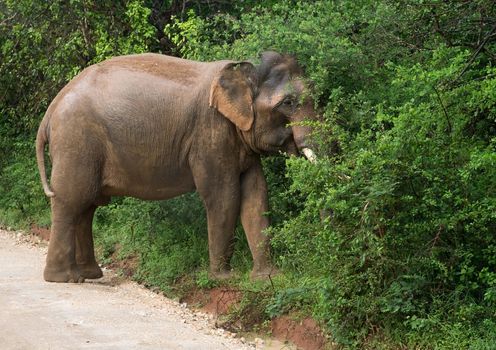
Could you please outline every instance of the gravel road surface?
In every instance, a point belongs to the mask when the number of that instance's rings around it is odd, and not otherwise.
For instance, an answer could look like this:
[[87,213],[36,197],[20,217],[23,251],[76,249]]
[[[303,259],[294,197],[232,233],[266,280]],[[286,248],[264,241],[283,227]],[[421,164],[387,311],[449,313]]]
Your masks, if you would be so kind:
[[135,283],[127,281],[121,281],[111,272],[105,270],[103,279],[77,284],[46,283],[41,277],[46,255],[46,247],[34,243],[21,234],[0,230],[0,349],[183,349],[245,349],[264,348],[263,344],[247,344],[222,329],[214,329],[212,317],[205,314],[192,312],[183,305],[154,293]]

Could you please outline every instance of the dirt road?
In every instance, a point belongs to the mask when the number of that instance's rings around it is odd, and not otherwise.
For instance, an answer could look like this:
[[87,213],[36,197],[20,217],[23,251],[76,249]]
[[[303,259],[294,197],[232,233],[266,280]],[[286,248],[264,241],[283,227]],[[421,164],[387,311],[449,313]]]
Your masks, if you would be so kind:
[[67,284],[47,283],[41,278],[47,249],[30,243],[22,242],[22,236],[0,230],[0,349],[181,349],[254,349],[253,345],[244,344],[238,339],[234,339],[227,333],[222,330],[213,328],[207,315],[194,313],[177,303],[154,293],[132,282],[116,283],[117,278],[107,270],[101,280],[79,284]]

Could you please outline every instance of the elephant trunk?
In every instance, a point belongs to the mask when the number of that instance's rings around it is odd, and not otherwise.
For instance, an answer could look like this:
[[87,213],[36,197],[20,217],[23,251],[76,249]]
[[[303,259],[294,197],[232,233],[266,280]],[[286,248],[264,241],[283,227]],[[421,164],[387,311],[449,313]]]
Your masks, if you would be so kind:
[[312,130],[311,126],[302,124],[302,122],[307,121],[317,120],[316,112],[313,107],[313,102],[311,99],[307,99],[297,111],[292,117],[292,121],[296,124],[292,126],[293,137],[294,141],[299,152],[303,154],[310,162],[315,163],[317,159],[315,153],[310,146],[309,141],[309,135],[311,134]]

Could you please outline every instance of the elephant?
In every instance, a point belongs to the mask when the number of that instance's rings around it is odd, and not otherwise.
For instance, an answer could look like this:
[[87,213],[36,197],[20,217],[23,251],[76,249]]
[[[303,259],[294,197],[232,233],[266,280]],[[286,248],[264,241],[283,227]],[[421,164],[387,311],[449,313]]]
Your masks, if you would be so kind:
[[[40,124],[36,139],[36,157],[44,192],[51,200],[51,234],[43,277],[48,282],[81,282],[102,277],[102,272],[95,258],[92,228],[93,217],[97,207],[108,204],[112,196],[129,196],[146,200],[163,200],[196,190],[206,209],[208,232],[209,272],[212,278],[225,279],[232,275],[229,262],[233,252],[234,231],[239,217],[246,234],[253,261],[251,279],[263,279],[273,273],[268,236],[264,232],[270,221],[264,214],[268,209],[267,185],[261,165],[261,156],[283,152],[294,155],[302,154],[314,162],[315,154],[309,145],[310,123],[298,123],[307,119],[314,120],[317,115],[302,68],[293,56],[270,51],[262,54],[257,64],[246,61],[230,61],[200,62],[151,53],[118,56],[85,68],[60,91],[49,106]],[[45,148],[47,143],[52,167],[49,184],[45,167]]]

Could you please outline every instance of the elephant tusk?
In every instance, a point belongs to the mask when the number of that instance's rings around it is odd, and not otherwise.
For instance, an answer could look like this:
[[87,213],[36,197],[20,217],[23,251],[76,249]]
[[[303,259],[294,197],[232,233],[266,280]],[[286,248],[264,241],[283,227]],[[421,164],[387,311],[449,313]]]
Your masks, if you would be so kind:
[[303,148],[302,151],[306,158],[312,163],[316,163],[317,159],[317,157],[313,151],[309,148]]

